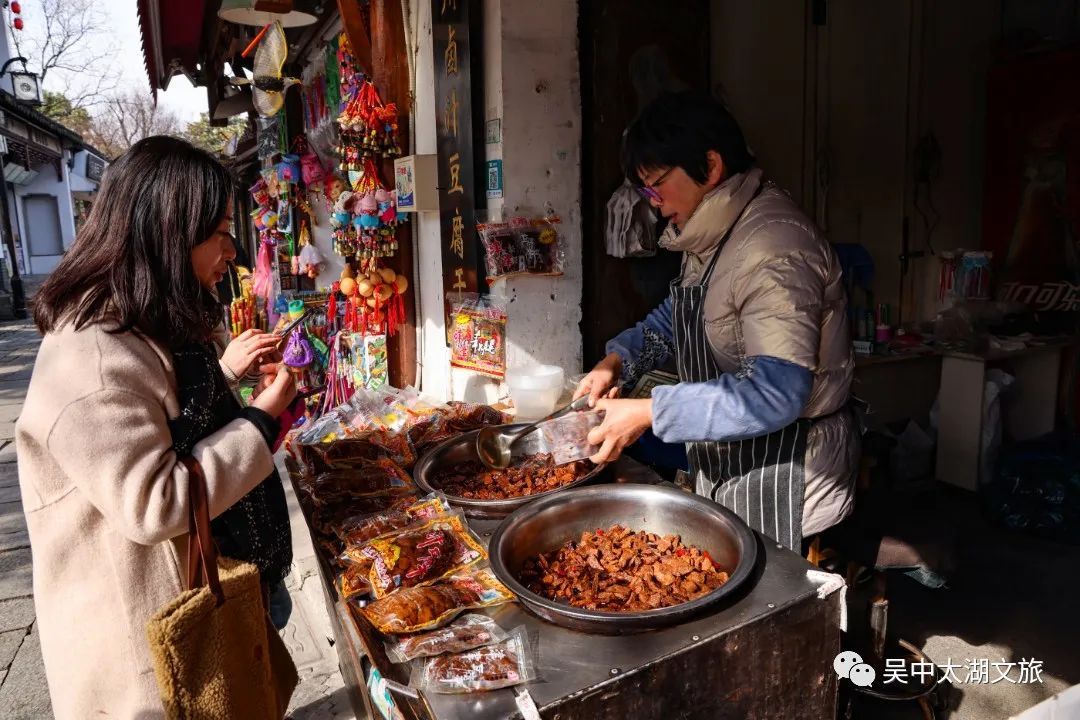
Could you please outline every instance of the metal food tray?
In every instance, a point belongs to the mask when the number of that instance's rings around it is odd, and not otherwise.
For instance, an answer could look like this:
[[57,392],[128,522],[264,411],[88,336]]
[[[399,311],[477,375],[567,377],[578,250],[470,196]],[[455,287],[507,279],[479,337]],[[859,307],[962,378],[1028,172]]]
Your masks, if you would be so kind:
[[[608,634],[639,632],[682,623],[704,612],[706,608],[737,592],[752,578],[758,555],[757,541],[749,527],[729,510],[705,498],[661,484],[622,484],[576,489],[550,496],[522,507],[498,525],[489,543],[490,561],[494,572],[528,609],[550,622],[581,631]],[[556,549],[568,541],[577,540],[583,532],[613,525],[665,535],[677,535],[687,544],[706,550],[718,565],[730,574],[726,583],[691,601],[655,609],[627,612],[589,610],[539,596],[518,580],[522,565],[528,558]]]
[[[480,430],[474,430],[448,439],[425,453],[417,462],[413,470],[413,481],[426,493],[435,492],[445,497],[451,505],[461,508],[468,518],[502,518],[519,508],[533,501],[567,489],[580,486],[597,478],[604,471],[605,465],[597,466],[588,474],[556,489],[531,495],[497,500],[484,500],[458,497],[443,492],[433,478],[444,466],[471,461],[480,462],[475,447],[476,437]],[[513,448],[515,457],[549,452],[541,433],[532,433]],[[511,429],[524,428],[526,423],[506,426]]]

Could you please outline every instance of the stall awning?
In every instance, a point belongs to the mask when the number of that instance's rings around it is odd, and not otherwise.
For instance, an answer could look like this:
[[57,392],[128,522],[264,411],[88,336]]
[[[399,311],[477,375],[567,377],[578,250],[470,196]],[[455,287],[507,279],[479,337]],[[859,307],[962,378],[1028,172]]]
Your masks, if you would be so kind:
[[196,78],[202,39],[202,34],[206,4],[205,0],[138,0],[137,5],[145,66],[152,90],[166,89],[172,76],[180,72]]

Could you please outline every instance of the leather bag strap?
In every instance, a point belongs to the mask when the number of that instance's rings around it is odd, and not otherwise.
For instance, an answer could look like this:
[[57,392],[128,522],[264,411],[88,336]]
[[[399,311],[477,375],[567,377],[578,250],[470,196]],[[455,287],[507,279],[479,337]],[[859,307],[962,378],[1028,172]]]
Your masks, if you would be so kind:
[[218,553],[211,534],[208,491],[204,472],[199,462],[189,455],[181,460],[189,472],[189,523],[188,546],[188,570],[187,585],[188,589],[194,589],[206,584],[214,595],[219,606],[225,599],[218,572]]

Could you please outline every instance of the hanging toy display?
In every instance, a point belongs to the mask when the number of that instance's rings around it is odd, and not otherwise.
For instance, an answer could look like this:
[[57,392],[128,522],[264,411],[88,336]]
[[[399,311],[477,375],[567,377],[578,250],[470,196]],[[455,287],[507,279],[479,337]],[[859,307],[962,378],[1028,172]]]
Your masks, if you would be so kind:
[[348,260],[356,260],[361,270],[367,271],[376,265],[376,260],[393,256],[398,248],[396,233],[399,225],[405,218],[397,210],[396,193],[386,189],[380,179],[374,161],[369,158],[364,160],[363,171],[356,184],[355,190],[340,190],[332,207],[330,221],[334,242],[334,251]]
[[273,234],[262,230],[260,236],[260,246],[256,261],[252,284],[252,289],[255,296],[263,299],[268,305],[273,292],[273,272],[272,257],[276,247],[276,241]]
[[354,387],[352,383],[352,372],[349,361],[350,351],[346,344],[346,332],[342,331],[334,334],[329,343],[328,358],[325,377],[326,378],[320,410],[320,414],[324,414],[334,408],[348,401],[354,393]]
[[401,154],[397,138],[398,121],[396,103],[383,103],[374,84],[367,79],[360,83],[359,91],[351,98],[338,118],[342,134],[342,170],[357,170],[361,158],[377,157],[386,158],[395,157]]
[[291,86],[300,83],[298,79],[283,76],[282,72],[288,56],[288,44],[281,22],[275,21],[263,27],[241,55],[247,57],[254,49],[253,79],[238,77],[231,79],[234,85],[251,85],[253,105],[258,113],[264,117],[273,117],[284,107],[284,93]]
[[300,242],[301,250],[297,259],[298,263],[298,274],[303,274],[313,280],[316,279],[325,262],[324,258],[317,248],[311,243],[309,230],[306,221],[301,221]]
[[389,268],[373,268],[354,277],[352,267],[347,265],[338,288],[347,301],[346,328],[361,334],[385,334],[394,335],[401,324],[405,322],[404,294],[408,288],[408,279]]

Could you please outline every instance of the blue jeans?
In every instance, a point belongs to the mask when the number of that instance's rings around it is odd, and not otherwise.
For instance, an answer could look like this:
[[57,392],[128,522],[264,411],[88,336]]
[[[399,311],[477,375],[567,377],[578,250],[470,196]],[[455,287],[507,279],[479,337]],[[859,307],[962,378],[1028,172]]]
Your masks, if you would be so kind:
[[268,612],[272,623],[278,631],[284,629],[291,614],[293,605],[291,597],[285,583],[282,582],[270,589],[268,597]]

